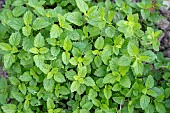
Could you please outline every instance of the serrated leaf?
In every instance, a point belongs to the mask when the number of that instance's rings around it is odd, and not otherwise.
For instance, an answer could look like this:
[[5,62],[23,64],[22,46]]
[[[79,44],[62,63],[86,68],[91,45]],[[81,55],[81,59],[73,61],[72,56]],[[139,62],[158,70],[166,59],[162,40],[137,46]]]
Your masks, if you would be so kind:
[[73,81],[71,85],[71,92],[77,91],[79,89],[80,85],[79,81]]
[[139,49],[137,45],[136,45],[134,41],[130,41],[128,44],[127,49],[130,56],[134,56],[138,54],[139,53]]
[[79,67],[78,72],[78,76],[83,77],[85,77],[87,73],[87,67],[85,66],[81,67]]
[[73,13],[69,13],[66,18],[68,21],[78,26],[81,26],[83,24],[83,20],[82,22],[83,18],[80,12],[71,12]]
[[95,84],[94,80],[90,77],[86,77],[84,80],[86,86],[95,86]]
[[0,43],[0,49],[5,51],[9,51],[12,50],[11,46],[9,44],[5,43]]
[[66,81],[65,77],[60,73],[59,72],[56,74],[54,74],[54,80],[58,82],[62,83]]
[[6,104],[1,107],[4,112],[5,113],[15,113],[17,110],[17,108],[15,104]]
[[31,33],[31,29],[33,29],[29,26],[26,26],[22,28],[22,31],[24,35],[28,37]]
[[12,12],[15,17],[19,17],[20,16],[24,13],[25,13],[25,12],[27,8],[23,6],[18,6],[20,7],[15,7],[12,11]]
[[21,38],[21,34],[19,32],[15,32],[14,34],[13,32],[9,39],[9,43],[13,46],[15,46],[19,45]]
[[151,11],[142,9],[140,10],[142,18],[145,20],[150,16],[150,12]]
[[146,95],[142,95],[140,99],[140,105],[143,110],[149,105],[150,101],[150,97]]
[[18,88],[21,92],[25,95],[27,91],[27,89],[24,83],[23,83],[19,85]]
[[34,41],[34,46],[40,48],[38,47],[43,47],[45,44],[44,37],[40,34],[42,33],[38,33],[35,38]]
[[84,1],[85,0],[76,0],[77,7],[78,7],[81,12],[86,13],[84,12],[88,11],[89,7],[88,6]]
[[63,31],[57,24],[53,24],[55,25],[52,25],[50,32],[50,38],[58,38],[61,34]]
[[164,105],[165,104],[163,104],[159,102],[155,102],[155,104],[157,112],[162,113],[166,113],[166,109]]
[[38,54],[39,52],[39,50],[35,47],[32,48],[28,51],[34,54]]
[[88,110],[88,111],[93,107],[93,103],[92,102],[88,102],[86,103],[81,107],[84,109]]
[[54,80],[52,79],[44,79],[43,82],[44,89],[48,92],[53,92],[54,88]]
[[1,77],[0,80],[0,90],[5,89],[6,89],[7,85],[7,79],[6,81],[5,77]]
[[108,27],[105,29],[106,37],[107,35],[110,39],[111,38],[115,35],[116,29],[113,27]]
[[70,90],[64,86],[61,86],[59,92],[60,90],[60,94],[64,95],[68,95],[70,92]]
[[119,66],[130,66],[131,62],[131,58],[125,55],[124,55],[120,57],[118,61]]
[[77,58],[75,57],[72,58],[68,61],[73,65],[77,65],[78,63]]
[[24,23],[22,19],[20,18],[12,18],[14,19],[10,19],[8,22],[8,25],[12,28],[16,30],[18,30],[22,29],[22,28],[24,25]]
[[37,67],[41,68],[44,63],[44,57],[41,55],[34,55],[34,57],[33,58],[35,63]]
[[120,78],[120,85],[121,85],[127,88],[130,88],[131,84],[131,81],[127,75],[123,76]]
[[7,69],[9,69],[15,61],[15,55],[10,53],[9,54],[5,54],[4,57],[4,67]]
[[62,55],[62,60],[65,65],[68,65],[70,58],[70,53],[67,52],[63,52]]
[[112,83],[112,84],[116,82],[116,78],[113,74],[109,73],[111,74],[108,74],[104,77],[103,82],[104,84],[108,83]]
[[100,56],[96,56],[94,59],[95,64],[98,68],[99,67],[102,65],[102,61]]
[[65,51],[70,51],[72,48],[72,43],[70,39],[69,38],[65,38],[64,42],[64,46],[63,47]]
[[23,94],[19,92],[12,92],[12,96],[19,102],[23,102],[24,100],[24,94]]
[[110,88],[109,90],[109,87],[106,85],[104,89],[104,95],[107,100],[110,99],[111,95],[112,97],[112,92]]
[[36,18],[37,19],[33,22],[33,26],[32,26],[34,30],[37,30],[48,27],[51,23],[46,19],[42,17],[40,17]]
[[25,25],[28,26],[32,23],[32,19],[33,15],[32,12],[28,11],[24,14],[24,17],[23,17]]
[[135,60],[135,61],[132,66],[134,70],[134,72],[136,75],[141,74],[142,75],[144,68],[144,66],[142,62],[138,60]]
[[39,49],[39,53],[44,54],[48,52],[50,50],[46,47],[42,47]]
[[58,18],[60,27],[61,27],[67,30],[72,31],[73,31],[72,25],[71,27],[65,20],[65,17],[61,15],[58,15]]
[[48,96],[47,103],[47,109],[54,109],[55,107],[54,101],[50,98]]
[[12,84],[13,85],[15,86],[20,84],[20,82],[17,78],[12,76],[13,77],[9,77],[9,80]]
[[60,52],[60,48],[55,47],[51,47],[51,55],[56,56],[58,56]]
[[24,72],[23,75],[22,75],[18,78],[22,81],[31,81],[32,79],[32,78],[29,72]]
[[154,78],[150,75],[149,75],[146,80],[145,85],[147,88],[152,88],[154,85]]
[[98,37],[97,40],[96,40],[94,45],[96,49],[100,50],[101,49],[104,47],[104,38],[102,37]]

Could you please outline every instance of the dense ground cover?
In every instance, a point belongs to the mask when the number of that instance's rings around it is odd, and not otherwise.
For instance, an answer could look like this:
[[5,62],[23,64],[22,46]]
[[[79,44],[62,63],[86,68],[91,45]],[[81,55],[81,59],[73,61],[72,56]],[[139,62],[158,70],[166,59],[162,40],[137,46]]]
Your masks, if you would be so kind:
[[128,0],[118,0],[112,1],[108,0],[104,1],[100,0],[96,1],[88,0],[6,0],[4,7],[0,12],[0,51],[2,58],[4,69],[8,74],[7,80],[3,76],[0,80],[0,102],[1,108],[0,112],[9,113],[99,113],[138,113],[143,112],[148,113],[152,113],[156,112],[163,113],[170,111],[170,85],[169,81],[170,73],[170,66],[169,59],[164,57],[162,52],[159,52],[160,43],[158,38],[162,35],[162,31],[157,28],[156,23],[161,19],[166,17],[161,16],[158,10],[162,4],[162,0],[142,0],[141,2],[133,3]]

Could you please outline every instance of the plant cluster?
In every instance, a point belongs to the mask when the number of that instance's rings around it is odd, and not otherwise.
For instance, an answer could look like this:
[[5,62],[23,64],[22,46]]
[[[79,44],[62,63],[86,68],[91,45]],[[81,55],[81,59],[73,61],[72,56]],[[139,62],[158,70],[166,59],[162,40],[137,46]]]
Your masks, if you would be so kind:
[[160,43],[158,39],[162,33],[154,24],[162,18],[159,13],[158,9],[161,5],[162,0],[143,0],[137,3],[133,3],[128,0],[118,0],[112,1],[108,0],[104,1],[100,0],[96,2],[91,0],[6,0],[4,8],[0,10],[0,51],[5,70],[7,71],[9,77],[7,82],[5,78],[0,78],[0,102],[1,108],[0,112],[9,113],[99,113],[138,113],[142,112],[149,113],[156,113],[154,112],[165,113],[170,111],[170,70],[170,66],[169,59],[163,57],[162,53],[158,52]]

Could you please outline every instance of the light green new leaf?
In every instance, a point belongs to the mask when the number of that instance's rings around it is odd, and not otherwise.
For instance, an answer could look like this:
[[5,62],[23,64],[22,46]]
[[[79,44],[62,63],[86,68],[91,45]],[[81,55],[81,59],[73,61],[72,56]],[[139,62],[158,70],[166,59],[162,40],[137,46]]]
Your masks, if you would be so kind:
[[150,74],[146,80],[145,85],[147,88],[152,88],[154,85],[154,79]]
[[86,86],[95,86],[95,84],[94,80],[90,77],[86,77],[84,80]]
[[58,38],[61,34],[63,31],[57,24],[53,24],[50,31],[50,38]]
[[34,46],[39,48],[44,46],[45,44],[44,37],[40,34],[42,33],[38,33],[35,38],[34,41]]
[[73,81],[71,85],[71,92],[77,91],[79,89],[80,85],[79,81]]
[[54,75],[54,80],[58,82],[62,83],[66,81],[64,76],[59,72],[58,73]]
[[104,89],[104,95],[107,100],[110,99],[111,95],[112,97],[112,92],[110,88],[106,85]]
[[28,51],[34,54],[38,54],[39,52],[39,50],[35,47],[32,48]]
[[14,34],[13,32],[9,39],[9,43],[13,46],[15,46],[19,45],[21,38],[21,34],[19,32],[15,32]]
[[72,65],[77,65],[78,63],[78,62],[76,57],[72,57],[69,61]]
[[48,96],[47,103],[47,109],[54,109],[55,107],[54,101],[49,97]]
[[22,93],[23,94],[25,95],[27,91],[26,85],[23,83],[19,85],[18,88]]
[[89,7],[88,6],[84,1],[85,0],[76,0],[77,7],[78,7],[81,12],[86,13],[84,12],[88,11]]
[[139,49],[135,42],[134,41],[130,41],[128,44],[127,49],[130,56],[135,56],[139,53]]
[[16,105],[14,104],[5,104],[1,107],[4,113],[16,113],[17,109]]
[[144,68],[144,66],[142,62],[136,59],[132,66],[134,70],[134,72],[136,75],[141,74],[142,75]]
[[83,23],[83,18],[80,12],[72,12],[74,13],[69,13],[66,18],[68,21],[78,26],[81,26]]
[[43,47],[39,49],[39,53],[44,54],[48,52],[50,50],[46,47]]
[[65,17],[61,15],[58,15],[58,18],[60,27],[61,27],[67,30],[72,31],[73,31],[72,25],[71,27],[65,20]]
[[15,7],[12,11],[12,12],[15,17],[19,17],[20,16],[24,13],[25,13],[25,12],[27,8],[23,6],[17,6],[19,7]]
[[51,24],[47,19],[42,17],[40,17],[36,18],[36,19],[33,23],[33,28],[34,30],[38,30],[49,26]]
[[31,33],[31,29],[33,29],[29,26],[26,26],[22,28],[22,31],[24,35],[28,37]]
[[65,51],[70,51],[72,48],[72,43],[70,39],[69,38],[65,38],[64,42],[64,46],[63,47]]
[[143,110],[149,105],[150,101],[150,97],[146,95],[142,95],[140,99],[140,105]]
[[96,49],[100,50],[101,49],[104,47],[104,38],[102,37],[98,37],[97,40],[96,40],[94,45]]
[[9,51],[12,50],[11,46],[9,44],[5,43],[0,43],[0,49],[5,51]]
[[4,57],[4,67],[7,69],[9,69],[15,61],[15,56],[16,55],[12,54],[8,53],[10,54],[5,54]]
[[126,76],[122,76],[120,79],[120,85],[121,85],[127,88],[130,88],[131,84],[131,81],[128,76],[124,75]]
[[85,77],[87,73],[87,67],[85,66],[81,67],[79,67],[78,72],[78,76]]
[[70,53],[68,52],[63,52],[62,55],[62,60],[65,65],[68,65],[70,58]]
[[124,55],[120,57],[118,61],[119,66],[130,66],[131,62],[131,58],[125,55]]
[[28,26],[32,23],[32,16],[33,16],[32,12],[28,11],[24,14],[24,17],[23,17],[25,25]]

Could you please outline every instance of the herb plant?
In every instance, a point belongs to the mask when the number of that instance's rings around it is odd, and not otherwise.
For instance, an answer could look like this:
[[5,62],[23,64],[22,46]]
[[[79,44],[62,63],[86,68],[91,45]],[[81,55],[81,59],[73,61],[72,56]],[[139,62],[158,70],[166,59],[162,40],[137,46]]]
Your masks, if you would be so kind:
[[[154,4],[151,0],[141,0],[141,2],[133,3],[128,0],[117,0],[113,1],[107,0],[105,1],[99,0],[95,2],[91,0],[6,0],[4,8],[0,10],[0,51],[5,71],[7,71],[9,77],[7,82],[5,78],[0,78],[0,98],[1,112],[8,113],[97,113],[138,113],[142,112],[149,113],[156,113],[154,112],[165,113],[170,111],[170,85],[169,80],[170,70],[169,59],[164,58],[159,51],[159,38],[163,32],[154,25],[163,17],[159,14],[158,9],[161,5],[162,0],[155,0]],[[6,101],[10,99],[12,101]]]

